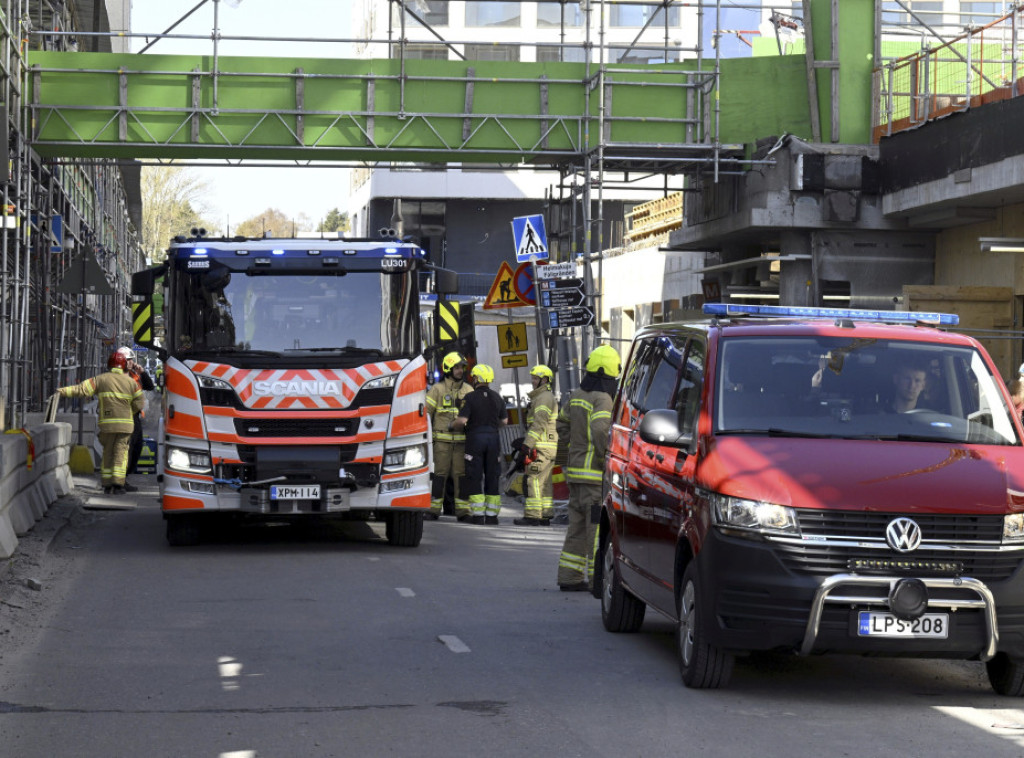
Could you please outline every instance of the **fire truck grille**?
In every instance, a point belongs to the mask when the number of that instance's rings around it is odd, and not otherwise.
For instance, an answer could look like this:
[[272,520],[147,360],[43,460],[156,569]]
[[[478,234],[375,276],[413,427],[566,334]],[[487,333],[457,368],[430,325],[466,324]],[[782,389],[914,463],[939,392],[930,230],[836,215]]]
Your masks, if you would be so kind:
[[308,437],[317,438],[348,437],[354,435],[358,428],[359,418],[331,419],[242,419],[234,419],[235,431],[239,436],[248,438],[271,437]]
[[[848,572],[914,576],[935,575],[963,575],[990,582],[1006,580],[1016,571],[1024,557],[1024,551],[1000,549],[1003,520],[1001,516],[984,516],[816,511],[797,511],[803,542],[797,543],[778,543],[776,547],[780,561],[796,574],[825,575]],[[892,520],[900,517],[912,518],[920,527],[923,541],[918,549],[901,553],[890,548],[886,542],[886,528]]]

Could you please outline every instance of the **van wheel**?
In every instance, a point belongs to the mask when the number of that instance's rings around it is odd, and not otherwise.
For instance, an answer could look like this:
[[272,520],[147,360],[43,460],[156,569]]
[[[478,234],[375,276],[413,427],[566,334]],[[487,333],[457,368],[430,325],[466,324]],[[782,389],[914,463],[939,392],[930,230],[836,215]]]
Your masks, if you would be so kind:
[[621,581],[615,560],[611,537],[604,544],[601,563],[601,612],[603,625],[608,632],[629,633],[638,631],[644,620],[646,604],[627,591]]
[[999,695],[1018,697],[1024,695],[1024,661],[1012,658],[1005,653],[998,653],[985,663],[987,674],[992,687]]
[[166,516],[166,537],[169,545],[176,547],[183,546],[193,546],[199,544],[201,536],[200,525],[197,516],[189,515],[172,515]]
[[683,682],[687,687],[699,689],[714,689],[727,685],[733,668],[734,656],[710,644],[702,627],[702,619],[705,611],[699,590],[698,574],[695,561],[691,561],[683,574],[682,588],[677,598],[679,620],[676,633],[676,639],[680,670]]
[[423,529],[423,513],[415,511],[394,511],[386,514],[385,521],[385,534],[390,545],[402,547],[415,547],[419,545],[422,537]]

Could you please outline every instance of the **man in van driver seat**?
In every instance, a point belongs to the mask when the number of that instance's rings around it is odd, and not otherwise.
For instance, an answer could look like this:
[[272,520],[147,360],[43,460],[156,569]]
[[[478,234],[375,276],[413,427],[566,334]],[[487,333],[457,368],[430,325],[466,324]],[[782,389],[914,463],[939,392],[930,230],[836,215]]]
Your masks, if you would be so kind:
[[898,366],[892,377],[894,392],[890,401],[885,405],[884,410],[888,412],[905,413],[917,408],[919,397],[926,387],[927,375],[925,368],[921,365],[910,362],[906,362]]

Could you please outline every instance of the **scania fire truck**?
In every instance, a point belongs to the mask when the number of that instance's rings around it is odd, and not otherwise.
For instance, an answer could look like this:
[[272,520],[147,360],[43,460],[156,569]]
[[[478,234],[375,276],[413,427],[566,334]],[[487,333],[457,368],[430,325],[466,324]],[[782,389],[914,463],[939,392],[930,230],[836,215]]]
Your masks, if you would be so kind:
[[[401,546],[418,546],[430,500],[431,445],[425,402],[427,375],[420,334],[419,281],[429,267],[421,247],[396,240],[210,238],[199,236],[174,238],[164,264],[132,276],[133,333],[138,344],[154,348],[165,362],[163,403],[159,438],[158,475],[169,544],[196,544],[210,519],[226,515],[275,521],[332,518],[384,521],[388,542]],[[435,269],[435,291],[454,294],[458,279],[453,272]]]

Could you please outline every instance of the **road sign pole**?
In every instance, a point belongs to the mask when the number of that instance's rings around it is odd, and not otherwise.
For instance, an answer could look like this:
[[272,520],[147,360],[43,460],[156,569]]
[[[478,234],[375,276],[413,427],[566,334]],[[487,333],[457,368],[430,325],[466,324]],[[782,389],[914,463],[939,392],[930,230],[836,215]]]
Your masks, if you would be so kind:
[[543,313],[541,305],[540,288],[539,290],[540,281],[537,275],[537,263],[535,259],[530,262],[532,272],[534,285],[535,317],[535,323],[537,335],[537,341],[536,352],[539,364],[544,364],[544,350],[545,344],[543,324]]
[[[525,438],[525,425],[523,409],[521,398],[520,387],[517,367],[512,367],[512,376],[515,389],[515,396],[516,400],[518,424],[523,435]],[[513,320],[511,309],[507,309],[508,322],[511,326]]]

